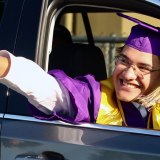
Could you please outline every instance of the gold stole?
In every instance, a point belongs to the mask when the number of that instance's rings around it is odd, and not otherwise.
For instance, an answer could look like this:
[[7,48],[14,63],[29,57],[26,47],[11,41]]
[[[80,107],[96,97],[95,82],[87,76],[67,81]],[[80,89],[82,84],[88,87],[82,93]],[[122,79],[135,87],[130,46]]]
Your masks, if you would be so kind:
[[[101,102],[100,107],[96,121],[97,124],[101,124],[114,125],[122,126],[122,122],[127,126],[125,118],[120,101],[115,98],[113,97],[114,93],[114,87],[112,82],[112,78],[109,78],[109,79],[102,81],[101,82]],[[151,128],[150,127],[157,130],[160,130],[160,104],[156,104],[151,111],[149,116],[147,128]],[[153,125],[152,127],[151,125],[151,120]],[[115,101],[113,100],[115,99]]]
[[[160,130],[160,103],[156,104],[153,106],[152,112],[152,116],[150,116],[149,120],[153,119],[152,120],[153,125],[153,129]],[[149,122],[148,125],[149,127]]]
[[98,114],[98,116],[96,120],[96,123],[100,124],[117,125],[122,126],[122,116],[118,107],[117,106],[116,102],[114,100],[113,102],[114,87],[112,83],[112,79],[110,77],[109,79],[102,81],[101,82],[101,101],[100,108]]

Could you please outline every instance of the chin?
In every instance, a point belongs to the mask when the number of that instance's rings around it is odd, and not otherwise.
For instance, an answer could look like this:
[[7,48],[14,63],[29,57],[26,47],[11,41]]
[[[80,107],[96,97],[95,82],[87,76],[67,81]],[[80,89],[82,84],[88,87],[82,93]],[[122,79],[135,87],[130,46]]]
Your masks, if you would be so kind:
[[124,94],[125,93],[117,93],[117,97],[120,101],[129,102],[133,101],[133,100],[137,99],[138,96],[137,95],[133,95],[128,93]]
[[118,97],[119,100],[122,101],[126,102],[130,102],[134,99],[130,98],[122,97]]

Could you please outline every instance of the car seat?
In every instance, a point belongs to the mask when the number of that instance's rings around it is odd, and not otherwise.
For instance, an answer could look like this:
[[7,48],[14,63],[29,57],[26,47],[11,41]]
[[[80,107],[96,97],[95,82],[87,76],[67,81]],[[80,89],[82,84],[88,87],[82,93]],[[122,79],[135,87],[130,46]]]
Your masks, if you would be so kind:
[[[103,80],[107,78],[106,67],[104,57],[102,51],[97,47],[93,45],[77,43],[74,43],[70,41],[70,43],[58,45],[59,46],[54,46],[52,51],[49,57],[49,70],[54,69],[59,69],[63,70],[66,74],[73,78],[77,77],[78,76],[82,76],[88,74],[92,74],[98,81]],[[63,30],[63,35],[66,39],[64,32]]]

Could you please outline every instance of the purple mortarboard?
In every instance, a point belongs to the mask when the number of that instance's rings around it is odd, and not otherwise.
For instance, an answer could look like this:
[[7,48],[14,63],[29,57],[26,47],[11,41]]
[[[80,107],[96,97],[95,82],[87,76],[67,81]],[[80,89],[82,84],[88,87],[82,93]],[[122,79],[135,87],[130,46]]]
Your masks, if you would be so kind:
[[144,52],[150,53],[155,55],[160,56],[160,30],[159,28],[146,23],[139,20],[135,18],[125,15],[121,13],[117,13],[117,15],[132,21],[138,24],[134,26],[133,26],[131,30],[131,32],[125,44],[138,50]]

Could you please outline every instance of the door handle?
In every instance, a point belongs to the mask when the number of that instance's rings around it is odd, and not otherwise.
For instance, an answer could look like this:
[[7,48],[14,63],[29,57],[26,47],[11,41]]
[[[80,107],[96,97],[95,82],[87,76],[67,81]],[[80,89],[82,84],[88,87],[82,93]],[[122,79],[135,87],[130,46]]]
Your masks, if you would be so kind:
[[46,151],[41,154],[39,155],[19,155],[14,159],[17,160],[65,160],[64,156],[61,154],[56,152]]
[[44,160],[42,156],[34,155],[19,155],[14,159],[17,160]]

